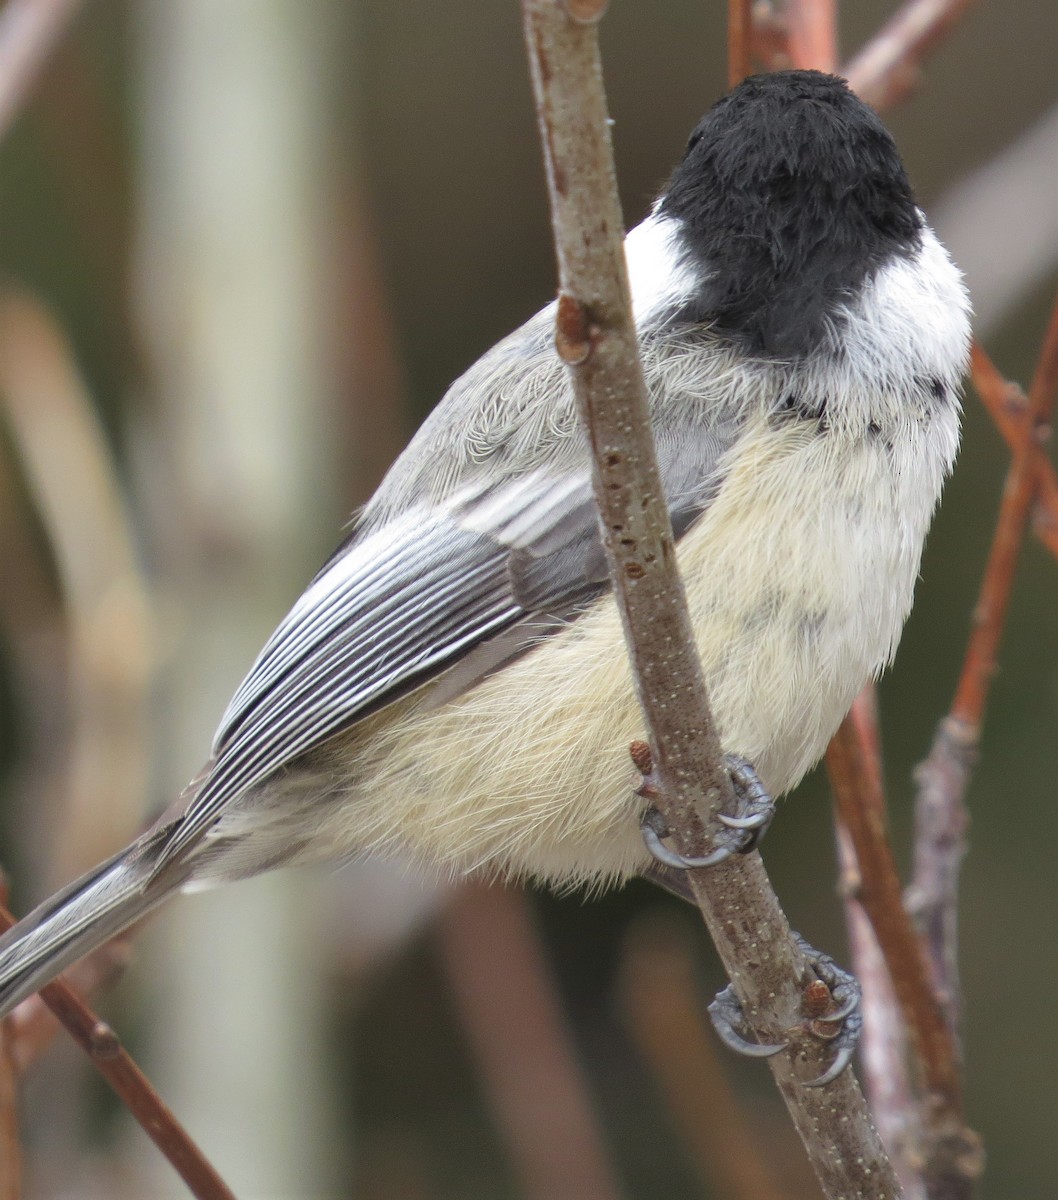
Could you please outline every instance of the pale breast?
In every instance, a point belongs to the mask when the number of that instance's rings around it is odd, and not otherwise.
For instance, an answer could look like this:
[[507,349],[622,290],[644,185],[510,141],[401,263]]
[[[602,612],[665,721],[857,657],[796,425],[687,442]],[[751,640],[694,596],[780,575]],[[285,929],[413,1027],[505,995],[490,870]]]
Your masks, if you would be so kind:
[[[858,689],[889,661],[909,610],[924,537],[950,456],[921,420],[888,432],[851,439],[805,421],[774,424],[763,418],[754,436],[744,437],[714,504],[681,541],[679,550],[697,641],[724,747],[751,760],[775,795],[791,788],[820,756]],[[628,743],[643,734],[615,605],[607,600],[512,665],[438,710],[380,714],[350,738],[362,748],[354,803],[335,807],[325,841],[347,850],[398,850],[457,873],[477,869],[538,876],[554,883],[619,878],[641,870],[647,861],[639,835]]]

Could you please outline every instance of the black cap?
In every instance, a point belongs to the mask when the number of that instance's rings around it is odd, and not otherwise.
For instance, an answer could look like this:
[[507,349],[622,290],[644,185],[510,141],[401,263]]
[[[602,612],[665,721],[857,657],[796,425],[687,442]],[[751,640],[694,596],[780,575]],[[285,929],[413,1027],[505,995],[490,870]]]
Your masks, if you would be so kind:
[[749,77],[714,105],[697,126],[663,196],[660,212],[681,222],[682,251],[704,273],[701,291],[676,316],[681,321],[708,322],[716,331],[737,341],[743,351],[767,357],[795,358],[815,350],[843,304],[854,298],[879,267],[896,257],[912,255],[920,246],[922,225],[907,176],[891,136],[873,110],[855,96],[843,79],[814,71],[786,71]]

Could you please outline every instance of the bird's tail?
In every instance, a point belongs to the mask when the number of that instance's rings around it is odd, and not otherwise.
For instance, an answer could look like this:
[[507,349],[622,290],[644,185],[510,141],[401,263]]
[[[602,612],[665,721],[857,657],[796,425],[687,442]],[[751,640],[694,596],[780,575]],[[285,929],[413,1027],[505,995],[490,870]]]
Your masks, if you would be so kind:
[[162,879],[154,876],[143,838],[48,899],[0,937],[0,1017],[69,966],[147,913],[179,886],[183,879]]

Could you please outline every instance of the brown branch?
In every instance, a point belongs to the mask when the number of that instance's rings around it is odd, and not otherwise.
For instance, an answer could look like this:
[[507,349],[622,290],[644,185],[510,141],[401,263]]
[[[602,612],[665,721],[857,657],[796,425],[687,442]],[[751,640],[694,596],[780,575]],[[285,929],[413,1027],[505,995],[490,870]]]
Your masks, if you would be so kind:
[[[975,389],[1002,436],[1012,451],[1020,444],[1029,410],[1028,398],[1020,386],[1004,378],[981,345],[975,341],[972,353],[972,378]],[[1042,445],[1033,447],[1037,491],[1032,523],[1033,531],[1044,546],[1058,559],[1058,477]]]
[[[905,99],[917,84],[924,60],[940,47],[976,0],[910,0],[841,71],[861,97],[881,112]],[[1018,445],[1028,405],[1022,389],[1003,378],[979,343],[973,343],[972,372],[974,387],[1012,451]],[[1034,456],[1039,477],[1037,484],[1037,507],[1033,522],[1034,534],[1058,558],[1058,477],[1043,451],[1037,447]]]
[[[938,727],[928,758],[917,769],[916,828],[913,876],[907,902],[925,936],[937,978],[937,986],[955,1028],[959,1021],[960,993],[957,965],[957,883],[968,821],[965,798],[1005,622],[1018,557],[1033,502],[1047,478],[1040,442],[1047,436],[1058,380],[1058,302],[1055,298],[1003,492],[995,533],[974,616],[974,623],[951,711]],[[991,410],[1000,411],[1013,392],[1000,379],[981,349],[975,351],[975,380]]]
[[[694,644],[652,442],[646,392],[631,315],[596,27],[604,6],[600,0],[523,0],[527,43],[546,163],[560,278],[556,344],[568,365],[592,451],[595,492],[611,575],[661,787],[658,803],[682,853],[700,853],[706,845],[705,828],[731,796],[731,782],[722,764]],[[879,1198],[899,1196],[899,1185],[851,1072],[845,1072],[826,1089],[805,1089],[800,1072],[821,1070],[826,1050],[802,1030],[801,989],[810,977],[756,853],[688,874],[690,884],[753,1030],[766,1041],[790,1039],[794,1050],[771,1059],[772,1069],[827,1197]]]
[[983,1165],[979,1138],[964,1123],[959,1053],[953,1030],[938,999],[925,949],[903,906],[900,880],[889,842],[886,810],[878,761],[871,751],[870,715],[861,703],[855,705],[828,747],[826,763],[842,827],[846,830],[855,854],[857,881],[856,898],[866,913],[883,954],[897,1002],[908,1032],[916,1077],[924,1093],[913,1151],[931,1196],[968,1197]]
[[938,48],[975,0],[908,0],[895,16],[868,42],[842,70],[856,92],[868,103],[879,110],[890,107],[907,97],[918,84],[924,59]]
[[902,887],[888,838],[887,816],[877,760],[867,750],[869,736],[862,728],[865,717],[861,706],[855,705],[829,746],[826,763],[839,814],[855,850],[859,881],[856,897],[867,913],[884,954],[892,980],[921,1067],[925,1088],[952,1112],[961,1115],[963,1106],[955,1041],[933,993],[929,967],[921,943],[903,909]]
[[752,52],[754,57],[768,70],[778,70],[787,69],[791,66],[788,39],[788,27],[785,13],[777,10],[772,0],[756,0],[753,6]]
[[1039,472],[1037,466],[1038,447],[1049,435],[1049,425],[1058,379],[1058,303],[1055,299],[1029,396],[1028,410],[1005,484],[991,550],[974,616],[974,626],[950,716],[976,730],[982,721],[989,687],[996,668],[996,661],[1023,536],[1035,495]]
[[[957,1043],[932,980],[929,962],[905,910],[887,833],[876,724],[861,702],[846,719],[827,752],[827,764],[840,814],[839,839],[846,830],[857,859],[858,895],[882,951],[895,997],[911,1035],[911,1044],[926,1093],[917,1162],[900,1146],[903,1171],[916,1192],[948,1197],[968,1196],[983,1166],[979,1138],[963,1124]],[[947,5],[943,11],[913,2],[844,72],[857,91],[879,106],[899,99],[898,77],[907,84],[912,68],[952,27],[967,4]],[[796,66],[832,69],[830,50],[836,39],[835,14],[829,0],[805,1],[787,6],[790,57]],[[870,1015],[891,1026],[897,1023],[896,1011],[881,985],[868,978]],[[889,1088],[888,1055],[883,1062],[867,1062],[875,1095]],[[893,1129],[902,1119],[897,1109],[908,1095],[888,1095],[887,1124]],[[865,971],[864,934],[859,937],[858,971]],[[850,923],[855,930],[861,913],[850,903]],[[954,921],[954,887],[948,912]]]
[[[122,1045],[113,1030],[94,1013],[63,979],[59,978],[41,988],[40,996],[117,1094],[133,1116],[178,1173],[197,1200],[235,1200],[234,1195],[213,1168]],[[15,925],[15,918],[0,905],[0,933]]]
[[[12,1060],[18,1075],[24,1075],[48,1048],[61,1027],[55,1016],[37,993],[20,1003],[6,1019],[10,1034]],[[135,929],[123,932],[102,945],[67,971],[64,978],[80,996],[87,997],[98,991],[109,989],[123,973],[132,956],[131,942]]]
[[495,1117],[502,1131],[525,1196],[532,1200],[606,1200],[619,1195],[587,1088],[533,924],[524,893],[469,883],[445,906],[439,921],[440,943],[447,975]]
[[859,1050],[866,1093],[881,1136],[888,1147],[908,1200],[925,1200],[924,1187],[919,1172],[920,1162],[912,1151],[917,1122],[906,1057],[907,1033],[893,988],[886,961],[868,915],[859,900],[860,877],[855,850],[838,811],[834,813],[841,893],[845,907],[851,964],[862,989],[863,1032]]
[[836,70],[838,62],[836,0],[786,0],[785,9],[788,53],[791,65],[798,68],[810,68],[831,72]]
[[754,23],[753,16],[753,0],[729,0],[728,9],[728,86],[732,88],[752,73]]
[[84,0],[9,0],[0,11],[0,138],[6,135],[15,118],[22,109],[46,59]]
[[960,996],[958,966],[958,873],[965,853],[968,816],[964,801],[972,766],[977,754],[977,732],[947,716],[939,723],[928,758],[914,771],[916,784],[914,848],[912,879],[904,901],[925,940],[933,971],[935,991],[946,1012],[950,1024],[957,1032],[960,1021]]

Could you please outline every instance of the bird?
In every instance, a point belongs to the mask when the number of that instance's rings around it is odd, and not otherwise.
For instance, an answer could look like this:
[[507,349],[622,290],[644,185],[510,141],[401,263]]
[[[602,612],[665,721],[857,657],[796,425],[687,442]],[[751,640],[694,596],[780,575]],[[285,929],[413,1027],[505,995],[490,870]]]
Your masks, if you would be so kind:
[[[207,764],[178,801],[131,844],[36,908],[0,939],[0,1014],[170,897],[292,864],[396,853],[438,872],[535,880],[557,888],[615,885],[654,866],[627,750],[643,731],[592,497],[589,456],[566,366],[555,352],[553,302],[488,351],[448,388],[331,556],[272,634],[223,714]],[[698,650],[723,750],[751,764],[769,797],[786,794],[817,761],[860,688],[890,663],[912,603],[924,540],[960,441],[960,389],[968,358],[970,307],[961,276],[919,209],[895,143],[879,118],[838,76],[796,69],[748,77],[705,112],[661,194],[623,243],[659,461]]]

